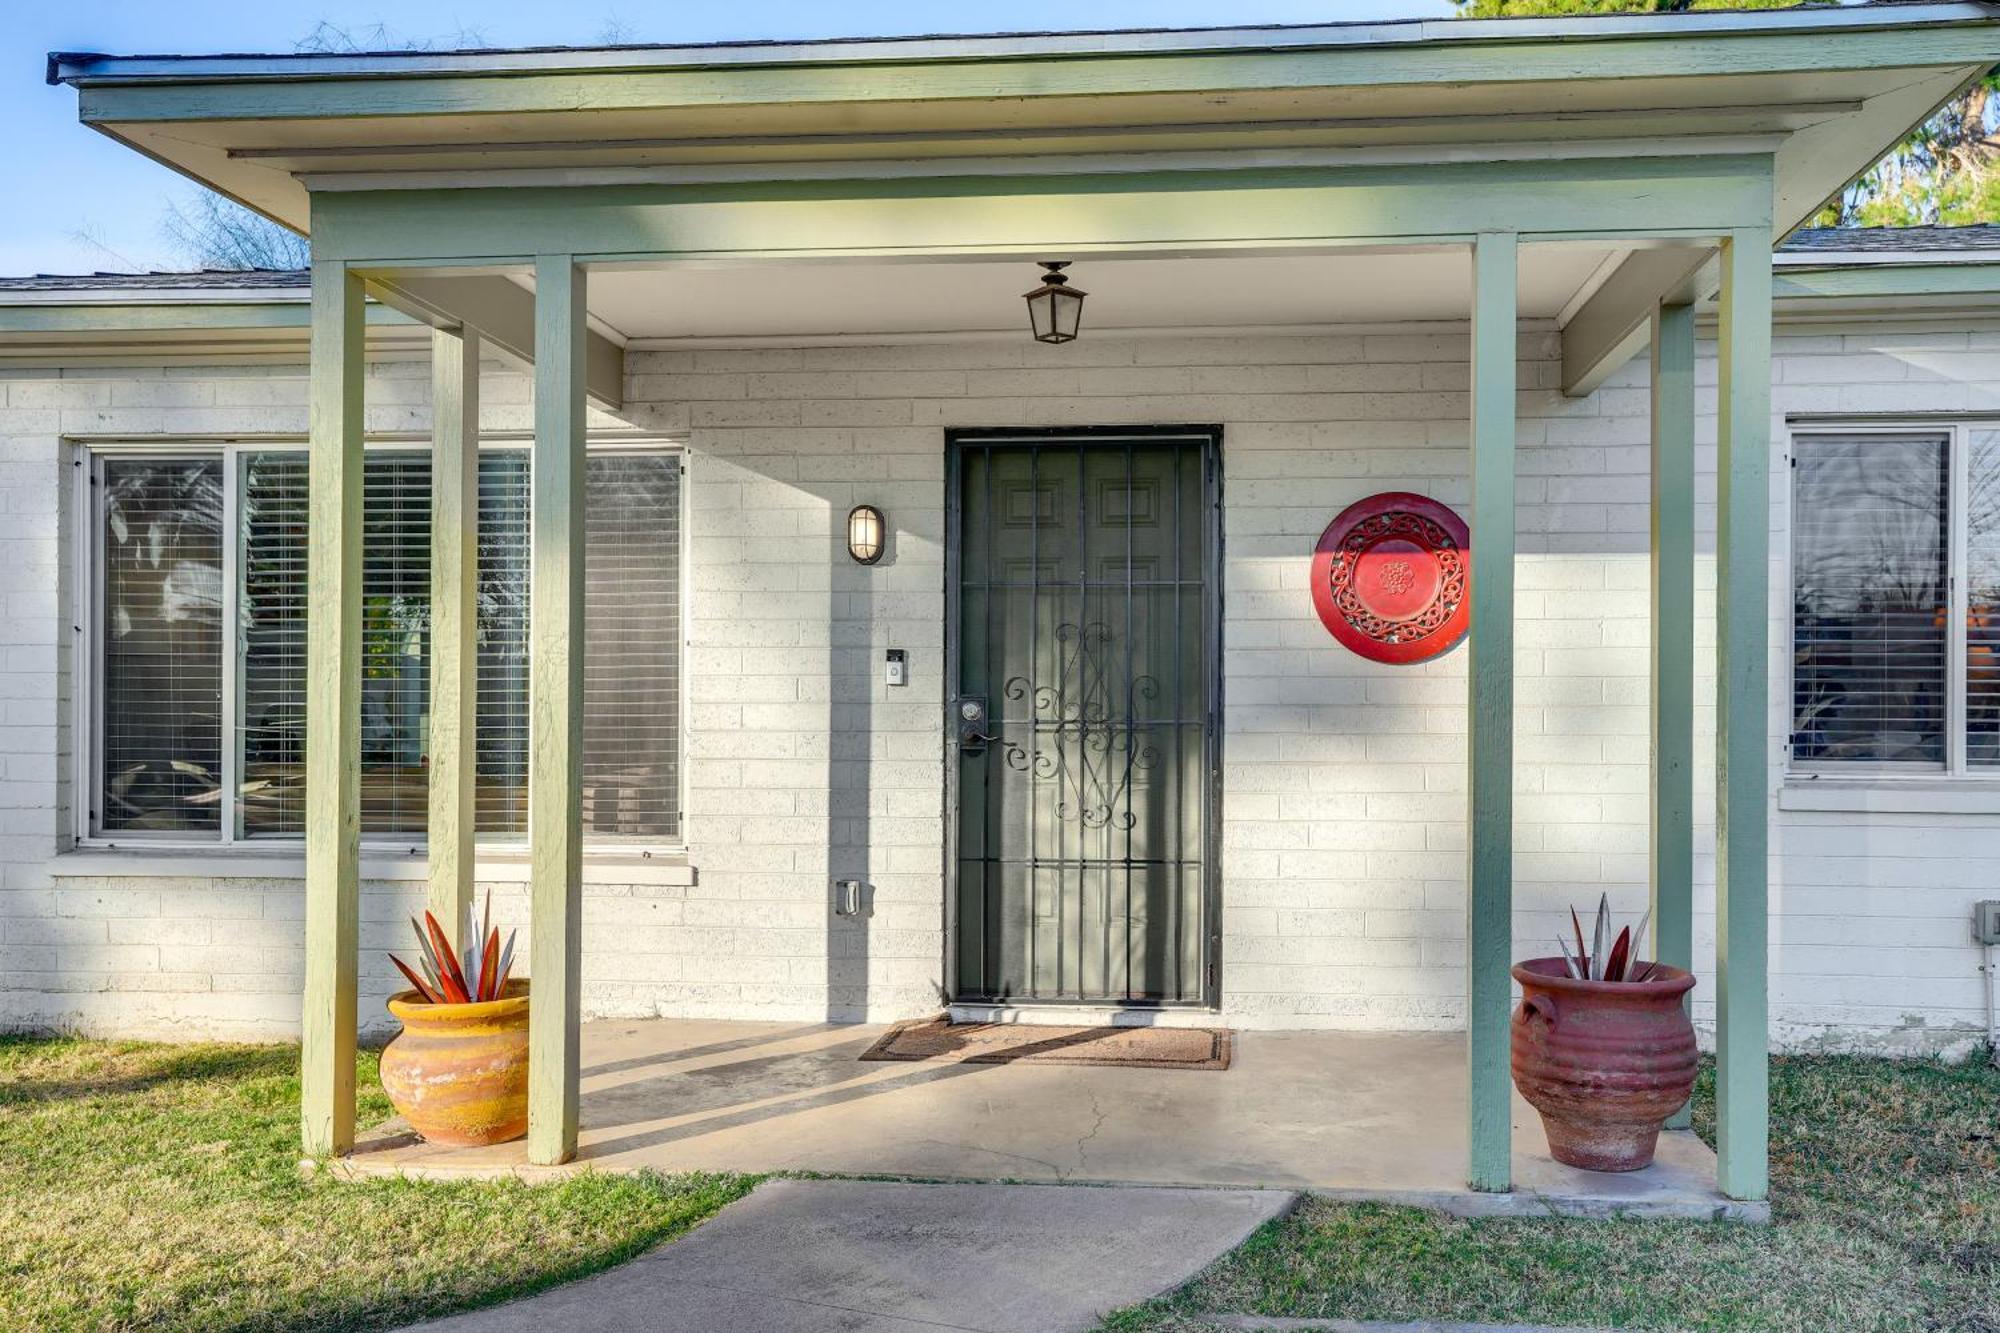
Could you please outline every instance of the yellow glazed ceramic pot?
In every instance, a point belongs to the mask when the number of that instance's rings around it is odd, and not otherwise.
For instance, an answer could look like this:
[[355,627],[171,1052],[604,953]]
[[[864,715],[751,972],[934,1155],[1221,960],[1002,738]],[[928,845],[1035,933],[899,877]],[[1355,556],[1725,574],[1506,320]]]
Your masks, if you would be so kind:
[[404,1029],[384,1050],[380,1062],[380,1079],[395,1108],[426,1141],[447,1146],[483,1146],[510,1141],[527,1133],[529,982],[514,979],[499,1000],[467,1004],[430,1004],[409,989],[389,999],[387,1008]]

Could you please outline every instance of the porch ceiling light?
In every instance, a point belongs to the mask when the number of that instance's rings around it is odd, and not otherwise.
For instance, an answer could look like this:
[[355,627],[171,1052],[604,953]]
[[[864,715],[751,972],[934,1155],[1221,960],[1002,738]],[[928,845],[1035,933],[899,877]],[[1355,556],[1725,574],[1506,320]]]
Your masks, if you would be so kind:
[[871,505],[855,506],[850,512],[847,522],[847,548],[851,557],[859,564],[872,565],[878,562],[884,553],[886,524],[882,512]]
[[1045,269],[1042,285],[1024,295],[1030,314],[1032,335],[1038,340],[1049,343],[1062,343],[1076,339],[1086,292],[1069,286],[1062,270],[1069,267],[1069,261],[1042,261]]

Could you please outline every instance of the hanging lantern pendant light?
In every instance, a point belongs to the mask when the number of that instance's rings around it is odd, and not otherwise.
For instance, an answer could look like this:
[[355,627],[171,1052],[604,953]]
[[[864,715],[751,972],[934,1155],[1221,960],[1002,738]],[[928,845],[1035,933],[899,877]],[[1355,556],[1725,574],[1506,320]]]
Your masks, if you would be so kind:
[[1069,261],[1042,261],[1045,269],[1042,285],[1024,295],[1030,314],[1031,330],[1035,339],[1048,343],[1063,343],[1077,339],[1081,313],[1086,292],[1070,287],[1062,271],[1069,266]]

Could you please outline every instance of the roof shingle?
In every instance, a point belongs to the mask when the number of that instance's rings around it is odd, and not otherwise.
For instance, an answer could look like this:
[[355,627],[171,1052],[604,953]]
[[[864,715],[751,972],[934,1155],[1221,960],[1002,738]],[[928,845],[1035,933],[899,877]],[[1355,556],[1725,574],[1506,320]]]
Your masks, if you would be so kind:
[[101,272],[74,275],[40,274],[21,276],[0,276],[0,291],[57,291],[230,289],[253,290],[288,289],[310,287],[308,270],[205,270],[187,271],[152,271],[133,273]]
[[1898,254],[1976,250],[2000,250],[2000,225],[1977,224],[1958,226],[1811,228],[1796,232],[1777,248],[1780,254],[1828,254],[1851,253]]

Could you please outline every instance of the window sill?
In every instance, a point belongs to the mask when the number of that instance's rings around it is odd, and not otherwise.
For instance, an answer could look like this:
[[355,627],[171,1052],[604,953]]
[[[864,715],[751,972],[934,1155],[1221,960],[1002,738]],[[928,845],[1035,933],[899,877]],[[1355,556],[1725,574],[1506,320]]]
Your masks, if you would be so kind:
[[1782,811],[1809,811],[1850,813],[1985,814],[2000,814],[2000,781],[1989,779],[1910,778],[1861,780],[1808,777],[1790,774],[1778,791],[1778,808]]
[[[87,845],[51,858],[46,867],[53,877],[116,877],[298,879],[304,877],[304,849],[223,848],[99,847]],[[684,851],[627,852],[608,849],[585,852],[581,876],[586,885],[692,886],[697,876]],[[424,881],[428,876],[428,862],[423,854],[363,848],[359,876],[365,882]],[[530,875],[526,849],[491,849],[476,854],[476,878],[483,883],[526,883]]]

